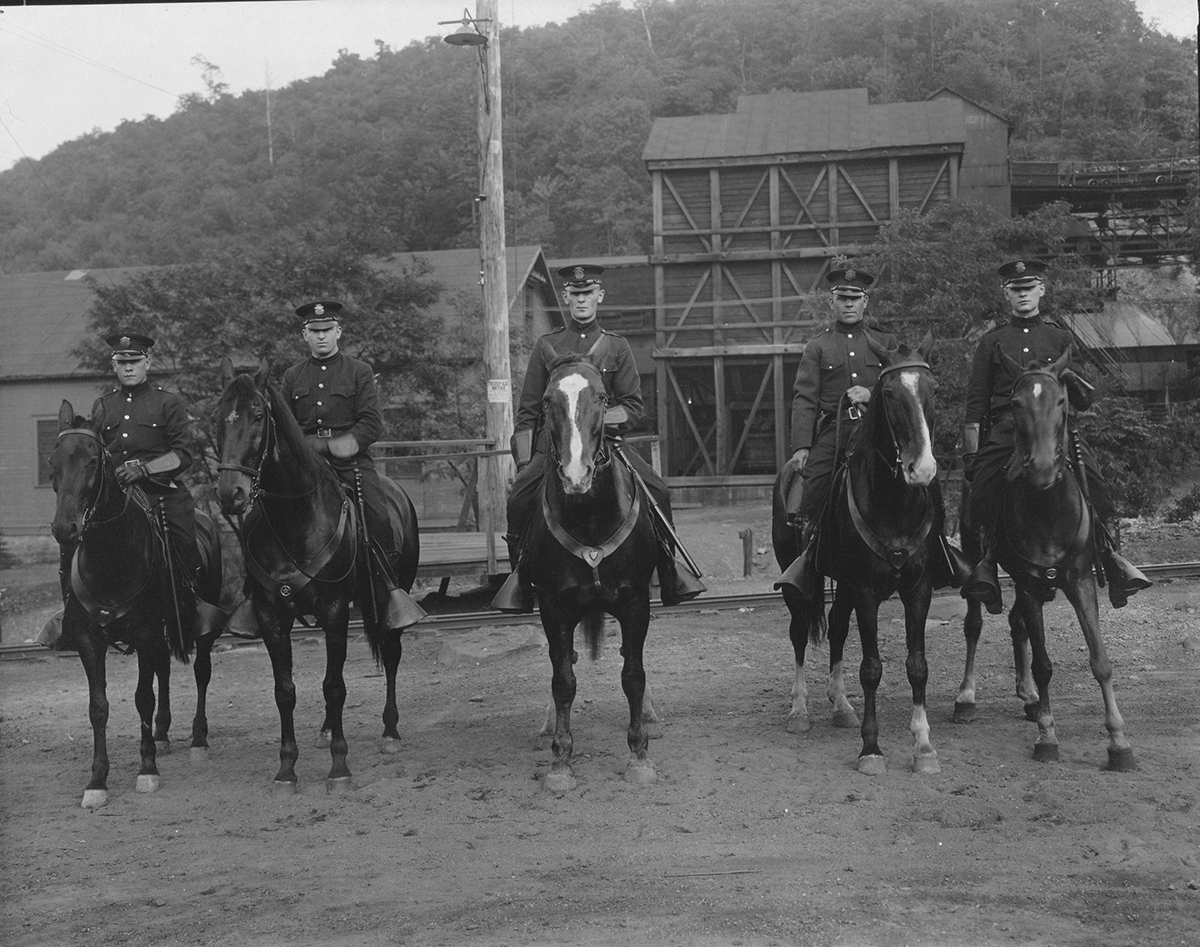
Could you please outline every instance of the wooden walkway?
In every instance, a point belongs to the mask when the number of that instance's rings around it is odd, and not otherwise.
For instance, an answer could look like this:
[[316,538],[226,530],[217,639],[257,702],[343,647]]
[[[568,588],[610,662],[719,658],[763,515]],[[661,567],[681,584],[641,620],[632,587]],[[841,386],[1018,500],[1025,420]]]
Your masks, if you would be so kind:
[[[478,576],[492,572],[489,568],[487,534],[479,532],[422,532],[420,536],[420,557],[418,575],[424,578],[441,578],[455,576]],[[509,570],[507,547],[502,533],[494,533],[494,551],[497,574],[507,574]]]

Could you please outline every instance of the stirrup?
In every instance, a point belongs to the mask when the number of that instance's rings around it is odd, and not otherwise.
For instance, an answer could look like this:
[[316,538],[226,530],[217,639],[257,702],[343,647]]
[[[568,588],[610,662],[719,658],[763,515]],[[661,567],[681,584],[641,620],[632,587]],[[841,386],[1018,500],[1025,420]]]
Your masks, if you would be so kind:
[[229,621],[229,616],[219,607],[205,601],[197,596],[195,600],[195,637],[198,641],[210,638],[215,639],[223,633]]
[[690,600],[707,591],[706,585],[685,566],[673,561],[669,569],[672,574],[669,578],[664,578],[660,569],[659,576],[660,598],[664,606],[677,605]]
[[998,615],[1003,613],[1002,593],[999,585],[998,572],[995,560],[986,555],[974,568],[967,580],[963,585],[960,593],[963,598],[972,600],[984,605],[990,614]]
[[251,598],[247,598],[234,610],[224,629],[234,636],[246,639],[258,639],[261,635]]
[[1139,569],[1110,548],[1103,557],[1103,566],[1109,589],[1109,599],[1114,608],[1123,608],[1127,603],[1129,597],[1149,587],[1153,584]]
[[386,630],[401,630],[417,623],[428,616],[423,608],[402,588],[389,589],[387,602],[382,627]]
[[535,610],[535,598],[531,588],[521,582],[518,571],[512,571],[490,603],[490,607],[506,612],[529,614]]
[[780,590],[785,586],[789,586],[796,590],[804,601],[813,601],[815,597],[817,588],[817,578],[810,550],[814,545],[810,544],[787,568],[773,586],[774,590]]

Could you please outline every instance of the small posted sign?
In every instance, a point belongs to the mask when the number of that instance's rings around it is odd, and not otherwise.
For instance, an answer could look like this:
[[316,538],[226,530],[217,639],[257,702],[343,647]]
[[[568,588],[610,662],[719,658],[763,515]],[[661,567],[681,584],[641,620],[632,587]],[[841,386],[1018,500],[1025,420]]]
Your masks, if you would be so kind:
[[511,380],[506,378],[504,379],[488,379],[488,403],[506,403],[511,401]]

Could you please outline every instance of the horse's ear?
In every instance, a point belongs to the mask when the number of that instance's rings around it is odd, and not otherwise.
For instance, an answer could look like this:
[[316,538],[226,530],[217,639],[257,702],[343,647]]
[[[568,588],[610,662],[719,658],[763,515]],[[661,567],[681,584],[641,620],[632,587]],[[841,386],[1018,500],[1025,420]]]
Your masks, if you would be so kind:
[[918,353],[923,361],[928,363],[935,343],[935,336],[932,326],[927,331],[927,332],[918,349]]
[[59,433],[74,426],[74,410],[70,402],[64,399],[62,402],[58,415],[58,425]]
[[883,367],[887,367],[895,358],[900,348],[886,348],[871,337],[870,333],[865,333],[868,346],[880,359]]
[[1020,364],[1005,352],[1001,350],[999,353],[1002,361],[1014,375],[1020,375],[1025,371],[1025,367]]
[[1071,359],[1071,351],[1068,347],[1050,367],[1050,371],[1057,377],[1061,375],[1066,370],[1070,363]]
[[222,357],[219,368],[219,379],[222,389],[226,387],[232,382],[234,375],[234,370],[232,361],[228,355]]
[[260,361],[255,377],[255,385],[261,389],[267,386],[270,378],[271,364],[269,357],[263,356]]
[[92,429],[98,434],[102,432],[104,424],[105,414],[102,399],[97,399],[92,408],[92,415],[90,421]]

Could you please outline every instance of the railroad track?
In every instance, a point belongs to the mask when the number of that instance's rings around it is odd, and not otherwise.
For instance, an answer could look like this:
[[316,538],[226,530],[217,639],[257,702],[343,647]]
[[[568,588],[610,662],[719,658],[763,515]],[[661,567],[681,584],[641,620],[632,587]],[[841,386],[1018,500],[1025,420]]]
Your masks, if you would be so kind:
[[[514,614],[487,610],[430,616],[413,628],[413,633],[462,631],[483,626],[507,626],[538,623],[537,614]],[[757,608],[761,606],[782,606],[782,599],[777,591],[727,595],[707,595],[672,607],[668,613],[657,603],[651,606],[652,615],[676,616],[681,614]],[[1200,578],[1200,562],[1141,564],[1140,569],[1150,578],[1163,579]],[[74,656],[75,652],[51,652],[36,643],[0,644],[0,661],[56,656]],[[293,637],[321,634],[321,630],[299,627],[293,631]],[[238,646],[253,646],[259,642],[226,637],[223,642]],[[362,634],[362,621],[351,621],[349,635],[354,637]],[[1002,582],[1009,583],[1008,577],[1001,572]]]

